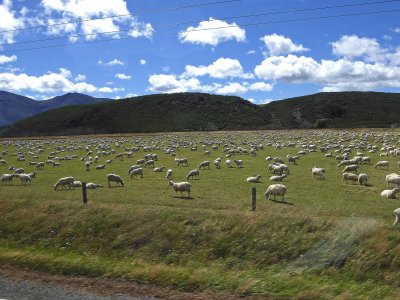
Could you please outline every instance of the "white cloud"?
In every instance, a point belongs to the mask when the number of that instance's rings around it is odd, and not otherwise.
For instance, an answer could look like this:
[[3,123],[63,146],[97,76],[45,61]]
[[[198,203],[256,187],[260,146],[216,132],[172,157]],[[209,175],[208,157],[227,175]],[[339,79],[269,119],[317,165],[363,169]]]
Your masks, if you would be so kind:
[[141,65],[144,65],[148,62],[144,59],[140,59],[140,61],[139,61]]
[[254,50],[249,50],[247,53],[247,55],[251,55],[256,53],[256,51]]
[[266,35],[260,39],[260,40],[264,42],[269,54],[272,56],[297,52],[302,52],[307,51],[310,49],[303,47],[301,44],[299,45],[294,44],[291,39],[281,35],[275,34],[270,35]]
[[75,77],[74,81],[77,82],[86,81],[86,76],[81,74],[79,74]]
[[118,74],[116,74],[115,77],[122,80],[128,80],[132,78],[132,76],[120,73]]
[[177,79],[175,75],[155,74],[149,77],[149,82],[151,86],[149,90],[164,93],[186,92],[193,90],[202,90],[199,80],[195,78],[185,79]]
[[0,32],[1,30],[0,37],[0,43],[10,43],[14,42],[15,35],[19,32],[11,30],[22,28],[24,25],[24,17],[17,17],[17,13],[12,10],[12,2],[8,0],[4,0],[2,4],[0,4]]
[[273,86],[272,84],[268,84],[264,82],[258,82],[251,84],[249,87],[250,90],[257,91],[261,91],[268,92],[273,90]]
[[122,67],[124,64],[125,63],[121,61],[115,58],[115,59],[106,63],[104,63],[104,65],[109,66],[121,65]]
[[218,88],[216,89],[216,93],[221,94],[243,94],[247,92],[248,90],[246,87],[239,83],[235,82],[231,82],[226,85]]
[[351,59],[359,57],[363,57],[369,61],[382,61],[384,58],[384,50],[376,40],[377,39],[367,38],[363,37],[361,38],[355,35],[350,36],[346,35],[341,37],[338,41],[332,43],[333,52],[335,55]]
[[238,42],[244,42],[246,38],[245,30],[241,28],[235,23],[227,23],[227,22],[211,18],[205,21],[201,21],[197,27],[190,26],[186,30],[179,32],[179,38],[181,42],[185,43],[189,43],[205,45],[209,45],[216,46],[222,42],[231,40],[235,40]]
[[128,98],[137,97],[138,95],[134,93],[129,93],[127,94],[126,94],[124,98]]
[[11,62],[15,62],[17,60],[17,56],[15,55],[10,56],[0,55],[0,64],[10,63]]
[[219,58],[208,66],[196,66],[186,65],[185,72],[180,77],[197,77],[201,76],[208,75],[213,78],[218,78],[218,79],[239,77],[241,78],[250,79],[254,77],[254,75],[250,73],[244,73],[241,63],[237,59],[223,58]]

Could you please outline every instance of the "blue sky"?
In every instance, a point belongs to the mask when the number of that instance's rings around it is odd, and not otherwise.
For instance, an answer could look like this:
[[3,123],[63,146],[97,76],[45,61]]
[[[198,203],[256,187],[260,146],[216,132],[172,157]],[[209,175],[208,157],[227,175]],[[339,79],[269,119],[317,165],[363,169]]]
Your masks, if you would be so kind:
[[[0,9],[0,89],[32,97],[39,100],[71,92],[80,92],[99,97],[122,98],[129,96],[156,93],[187,92],[202,92],[240,96],[256,103],[264,103],[275,100],[325,91],[372,90],[377,91],[400,92],[400,1],[335,1],[297,0],[289,1],[267,0],[235,0],[231,1],[205,0],[126,1],[122,0],[1,0]],[[350,14],[362,14],[346,17],[324,17]],[[129,15],[124,17],[108,18],[117,15]],[[48,41],[25,43],[44,39]],[[293,19],[308,19],[299,22]],[[386,13],[370,14],[382,11]],[[112,41],[99,42],[105,39]]]

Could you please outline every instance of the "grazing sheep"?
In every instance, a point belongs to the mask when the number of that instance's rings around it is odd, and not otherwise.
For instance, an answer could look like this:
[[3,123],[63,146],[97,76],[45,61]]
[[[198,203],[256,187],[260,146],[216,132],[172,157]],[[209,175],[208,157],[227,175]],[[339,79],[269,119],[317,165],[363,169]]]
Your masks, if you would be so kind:
[[229,159],[228,158],[225,162],[228,167],[229,168],[233,168],[232,163],[233,162]]
[[43,162],[38,162],[36,166],[36,169],[39,170],[43,170],[45,165],[45,163]]
[[284,181],[282,180],[288,176],[285,174],[281,174],[283,175],[278,176],[280,175],[276,176],[272,176],[270,177],[270,181],[280,181],[278,182]]
[[208,161],[205,161],[201,162],[198,168],[199,169],[203,168],[208,167],[209,170],[210,168],[210,162]]
[[400,189],[396,187],[397,188],[395,188],[391,190],[385,190],[381,192],[381,196],[384,197],[388,198],[389,199],[396,199],[396,195],[399,191],[400,193]]
[[88,161],[85,163],[86,171],[90,171],[90,167],[91,163],[92,162]]
[[106,159],[106,164],[110,164],[114,161],[111,159],[107,160]]
[[213,163],[215,168],[217,169],[221,169],[221,161],[219,159],[215,159]]
[[389,161],[378,161],[374,166],[375,169],[385,167],[387,169],[389,169]]
[[100,184],[97,184],[90,182],[88,183],[86,183],[86,189],[92,189],[101,188],[104,187]]
[[389,188],[390,184],[398,185],[396,186],[399,187],[400,187],[400,175],[399,175],[395,173],[392,173],[386,176],[387,187],[388,186]]
[[165,168],[165,166],[160,166],[162,167],[158,167],[154,168],[154,172],[163,172],[163,171]]
[[136,164],[140,165],[144,165],[146,161],[145,159],[138,159],[136,162]]
[[129,174],[133,171],[132,170],[140,168],[140,165],[134,165],[130,167],[128,171],[128,175]]
[[346,172],[342,174],[342,182],[348,183],[348,181],[358,182],[358,178],[359,179],[357,174],[349,173]]
[[312,169],[312,174],[314,178],[319,179],[325,179],[325,175],[326,173],[325,169],[314,166]]
[[370,165],[371,161],[370,157],[365,156],[364,158],[363,156],[361,160],[362,164],[369,163]]
[[145,162],[144,165],[145,169],[147,166],[152,166],[154,168],[155,161],[153,160],[149,160]]
[[358,165],[349,165],[345,167],[342,171],[342,173],[350,172],[354,171],[357,174]]
[[27,174],[18,174],[18,176],[20,179],[22,184],[25,185],[27,184],[28,181],[31,186],[31,177]]
[[172,186],[175,191],[175,194],[177,194],[178,190],[181,194],[181,196],[183,196],[182,192],[187,192],[188,196],[189,197],[190,197],[191,185],[190,183],[186,182],[178,182],[176,183],[170,180],[168,186]]
[[124,182],[120,176],[115,174],[109,174],[105,177],[107,177],[108,185],[109,189],[111,187],[110,183],[113,182],[114,182],[118,185],[120,184],[123,188],[124,186]]
[[282,203],[285,202],[284,196],[287,191],[287,187],[285,185],[281,184],[272,184],[274,185],[270,185],[264,194],[267,200],[270,200],[271,196],[274,196],[274,200],[275,200],[275,196],[280,196],[282,197],[281,200]]
[[0,182],[4,182],[5,185],[13,185],[13,178],[18,177],[18,174],[3,174],[0,178]]
[[3,159],[0,160],[0,165],[4,166],[9,164],[6,162],[8,161],[6,161]]
[[14,174],[21,174],[25,173],[24,169],[23,168],[19,168],[14,170]]
[[68,177],[60,178],[54,186],[53,187],[55,191],[60,185],[63,190],[65,186],[68,186],[70,190],[71,186],[73,190],[74,188],[74,178],[71,176]]
[[257,176],[248,177],[246,181],[249,183],[260,183],[260,179],[263,177],[261,175],[257,175]]
[[394,210],[395,220],[393,224],[393,226],[394,226],[399,223],[400,219],[400,208],[398,208]]
[[183,158],[181,159],[177,159],[176,161],[178,166],[181,166],[179,165],[184,164],[186,166],[190,165],[188,164],[188,160],[187,158]]
[[80,181],[74,181],[73,183],[74,187],[82,187],[82,182]]
[[172,169],[168,169],[167,172],[165,179],[166,178],[167,179],[171,179],[173,175],[173,170]]
[[199,173],[200,173],[198,169],[193,169],[195,170],[192,170],[188,173],[187,178],[188,180],[191,176],[192,180],[195,176],[196,177],[199,179]]
[[293,163],[295,166],[297,163],[296,161],[301,157],[297,155],[298,156],[295,156],[287,155],[289,165],[291,163]]
[[140,175],[140,178],[143,178],[143,168],[135,168],[137,169],[133,169],[130,173],[130,175],[131,179],[134,175],[137,180],[137,176]]
[[101,169],[105,169],[106,166],[104,165],[99,165],[95,167],[97,171],[98,170]]
[[358,181],[360,185],[367,185],[368,181],[368,175],[365,173],[360,173],[358,176]]
[[237,168],[243,168],[243,160],[234,160],[234,161],[237,166]]

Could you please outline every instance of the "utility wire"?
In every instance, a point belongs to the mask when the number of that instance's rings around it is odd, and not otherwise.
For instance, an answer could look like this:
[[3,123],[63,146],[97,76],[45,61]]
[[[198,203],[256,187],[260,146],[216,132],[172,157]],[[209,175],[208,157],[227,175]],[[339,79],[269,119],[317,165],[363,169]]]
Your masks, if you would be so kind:
[[[225,26],[211,28],[187,30],[186,33],[195,32],[215,30],[222,29],[235,28],[239,26],[244,27],[275,24],[284,23],[304,21],[309,21],[325,19],[330,19],[342,17],[348,17],[370,15],[388,13],[400,12],[400,9],[385,10],[370,12],[344,14],[325,16],[312,17],[293,19],[272,21],[266,22],[261,22],[244,24]],[[96,43],[114,41],[129,39],[132,37],[118,37],[120,38],[98,40],[94,41],[89,41],[79,42],[71,44],[66,44],[52,45],[40,47],[29,48],[12,50],[2,51],[0,53],[8,53],[28,51],[34,50],[54,48],[65,47],[77,45]],[[175,31],[176,32],[157,33],[158,36],[163,35],[167,35],[176,34],[180,33]]]
[[76,24],[93,21],[98,20],[110,19],[123,17],[136,16],[148,14],[152,14],[169,12],[174,11],[185,9],[192,8],[207,6],[222,4],[237,2],[243,1],[245,0],[222,0],[224,1],[209,2],[190,5],[172,7],[153,10],[142,11],[134,14],[128,13],[130,14],[125,14],[110,16],[96,18],[90,19],[85,19],[73,21],[58,23],[45,25],[41,25],[29,27],[19,28],[1,31],[0,30],[0,34],[3,33],[13,32],[25,30],[34,29],[44,28],[57,26],[71,24]]
[[[320,7],[288,10],[284,11],[270,12],[254,14],[234,16],[224,17],[217,20],[210,20],[207,22],[219,21],[223,21],[235,19],[240,19],[265,16],[282,14],[314,11],[321,10],[342,8],[364,6],[370,5],[387,3],[400,2],[400,0],[388,0],[384,1],[377,1],[362,3],[355,3],[351,4],[339,5]],[[59,37],[55,37],[42,39],[17,42],[0,44],[0,46],[10,46],[14,45],[23,44],[42,42],[74,38],[93,36],[104,34],[110,34],[125,33],[131,31],[132,29],[126,30],[118,30],[105,32],[101,32],[86,34],[79,34]],[[163,28],[177,26],[195,24],[200,22],[203,20],[196,20],[198,21],[185,22],[168,24],[160,25],[155,25],[156,28]]]

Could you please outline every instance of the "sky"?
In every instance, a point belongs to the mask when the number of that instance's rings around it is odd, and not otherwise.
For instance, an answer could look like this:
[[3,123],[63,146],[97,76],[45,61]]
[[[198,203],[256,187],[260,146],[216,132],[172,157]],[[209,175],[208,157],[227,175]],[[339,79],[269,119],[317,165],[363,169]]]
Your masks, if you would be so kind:
[[156,93],[197,92],[239,96],[257,104],[320,92],[353,91],[371,91],[400,92],[400,0],[343,1],[289,0],[149,0],[145,1],[129,0],[0,0],[0,89],[41,100],[71,92],[116,99]]

